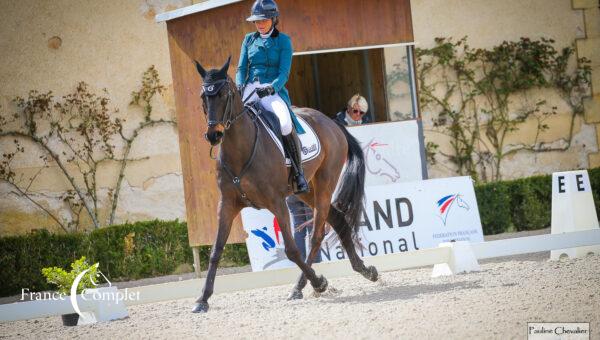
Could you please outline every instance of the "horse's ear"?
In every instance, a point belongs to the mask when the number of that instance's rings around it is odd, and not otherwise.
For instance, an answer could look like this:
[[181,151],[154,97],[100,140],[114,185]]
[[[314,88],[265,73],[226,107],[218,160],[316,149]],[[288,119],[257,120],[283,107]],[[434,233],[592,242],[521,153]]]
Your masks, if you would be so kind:
[[198,61],[195,61],[196,67],[198,72],[201,76],[204,79],[206,75],[206,71],[201,65]]
[[219,72],[219,73],[226,74],[228,70],[230,64],[231,58],[231,56],[229,56],[226,62]]

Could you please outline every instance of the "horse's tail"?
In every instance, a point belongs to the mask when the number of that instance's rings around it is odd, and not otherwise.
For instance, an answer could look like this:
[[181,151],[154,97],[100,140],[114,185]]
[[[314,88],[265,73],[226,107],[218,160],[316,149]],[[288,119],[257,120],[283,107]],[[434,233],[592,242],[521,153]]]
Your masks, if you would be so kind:
[[356,138],[352,136],[342,124],[336,121],[345,135],[348,145],[348,151],[346,168],[341,178],[341,183],[339,187],[337,195],[332,205],[345,217],[346,224],[344,228],[350,228],[351,234],[355,235],[358,230],[358,226],[364,209],[365,162],[364,154],[359,142]]

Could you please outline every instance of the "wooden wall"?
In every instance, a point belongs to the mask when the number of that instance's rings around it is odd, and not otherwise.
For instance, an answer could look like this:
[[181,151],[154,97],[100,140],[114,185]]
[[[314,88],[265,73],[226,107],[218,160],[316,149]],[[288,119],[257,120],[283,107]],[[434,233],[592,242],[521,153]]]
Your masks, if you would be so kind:
[[[199,94],[201,81],[192,62],[197,59],[207,68],[220,67],[228,56],[233,56],[229,75],[234,76],[241,42],[245,33],[255,30],[253,24],[244,22],[250,11],[251,0],[229,5],[171,20],[167,24],[175,100],[178,122],[180,148],[190,245],[195,246],[213,243],[216,233],[216,207],[218,200],[214,161],[209,158],[209,145],[202,139],[207,125],[202,115]],[[281,15],[281,31],[291,36],[295,51],[303,51],[408,42],[413,42],[410,0],[279,0]],[[230,243],[244,242],[246,235],[238,218],[229,239]]]

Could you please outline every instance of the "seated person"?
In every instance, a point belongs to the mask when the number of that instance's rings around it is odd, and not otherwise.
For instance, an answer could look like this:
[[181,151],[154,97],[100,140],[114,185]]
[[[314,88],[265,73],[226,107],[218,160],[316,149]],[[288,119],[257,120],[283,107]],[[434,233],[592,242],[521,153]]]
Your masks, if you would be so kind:
[[355,94],[357,95],[352,96],[348,102],[345,110],[343,110],[336,114],[335,120],[346,126],[354,126],[363,124],[370,123],[370,117],[366,114],[368,110],[368,105],[367,101],[364,97],[359,94]]

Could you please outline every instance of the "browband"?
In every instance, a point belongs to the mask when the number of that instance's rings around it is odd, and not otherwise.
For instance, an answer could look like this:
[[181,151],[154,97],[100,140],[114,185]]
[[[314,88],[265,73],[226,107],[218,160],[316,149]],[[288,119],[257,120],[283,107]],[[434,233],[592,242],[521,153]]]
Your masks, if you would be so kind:
[[223,80],[218,80],[210,83],[206,83],[202,85],[202,87],[204,94],[208,96],[212,96],[216,95],[227,82],[227,79],[221,79]]

